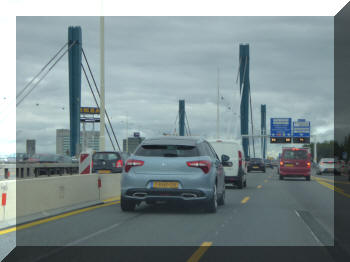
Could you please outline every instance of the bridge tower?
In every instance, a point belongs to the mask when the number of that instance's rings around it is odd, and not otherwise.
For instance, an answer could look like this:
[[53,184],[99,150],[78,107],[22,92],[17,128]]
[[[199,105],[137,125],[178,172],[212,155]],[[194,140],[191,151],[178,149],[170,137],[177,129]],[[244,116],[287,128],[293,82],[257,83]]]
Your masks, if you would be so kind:
[[[240,108],[241,130],[241,135],[247,135],[249,134],[248,126],[249,120],[249,103],[250,93],[249,70],[249,44],[240,44],[239,49],[239,65],[240,87],[240,91],[241,99]],[[242,144],[245,158],[249,157],[249,137],[242,136]]]
[[267,132],[266,131],[266,105],[262,104],[261,107],[261,136],[262,134],[261,141],[261,146],[262,158],[265,159],[266,159],[266,136],[265,136]]
[[72,156],[76,155],[80,153],[80,118],[81,96],[81,72],[82,50],[82,34],[81,27],[78,26],[74,27],[70,26],[68,29],[68,46],[71,46],[75,41],[75,43],[69,50],[68,56],[69,64],[69,99],[70,121],[70,155]]
[[179,100],[179,134],[180,136],[184,136],[185,130],[185,100]]

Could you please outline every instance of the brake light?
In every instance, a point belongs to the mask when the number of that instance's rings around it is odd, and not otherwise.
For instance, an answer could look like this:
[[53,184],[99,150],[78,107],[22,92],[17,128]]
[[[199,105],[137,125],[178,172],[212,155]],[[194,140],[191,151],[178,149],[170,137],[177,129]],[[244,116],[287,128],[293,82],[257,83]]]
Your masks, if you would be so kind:
[[238,161],[239,167],[242,167],[242,152],[240,151],[238,151],[238,156],[239,160]]
[[284,164],[284,162],[282,161],[280,161],[280,166],[283,166]]
[[136,160],[130,159],[126,161],[125,168],[125,172],[129,172],[130,169],[135,166],[142,166],[144,165],[144,161],[140,160]]
[[311,166],[311,162],[307,162],[307,167],[310,168]]
[[211,166],[211,163],[208,161],[202,160],[200,161],[190,161],[186,162],[189,167],[201,168],[206,175],[210,170]]
[[116,162],[116,167],[118,168],[123,167],[123,161],[121,159]]

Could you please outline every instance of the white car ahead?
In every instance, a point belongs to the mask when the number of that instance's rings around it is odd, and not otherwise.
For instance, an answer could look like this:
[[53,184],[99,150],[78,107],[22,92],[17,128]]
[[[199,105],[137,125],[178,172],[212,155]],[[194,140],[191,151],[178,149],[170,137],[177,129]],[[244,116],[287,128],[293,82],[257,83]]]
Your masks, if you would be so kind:
[[225,176],[225,184],[232,184],[237,186],[241,189],[247,185],[246,174],[247,174],[246,165],[244,158],[243,151],[241,144],[233,141],[226,140],[222,140],[218,139],[219,140],[210,140],[208,141],[218,155],[226,155],[230,157],[229,162],[229,166],[224,166]]
[[333,158],[322,158],[319,162],[318,166],[317,167],[317,174],[321,175],[324,173],[329,173],[340,174],[340,164]]

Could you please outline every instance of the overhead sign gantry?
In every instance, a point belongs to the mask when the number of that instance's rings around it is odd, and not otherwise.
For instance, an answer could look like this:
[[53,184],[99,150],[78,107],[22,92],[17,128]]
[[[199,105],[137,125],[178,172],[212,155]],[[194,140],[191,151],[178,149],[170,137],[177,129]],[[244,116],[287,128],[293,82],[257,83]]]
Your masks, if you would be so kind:
[[290,118],[271,118],[270,123],[270,143],[291,143],[292,139],[292,124],[291,126],[292,119]]
[[298,119],[297,121],[293,121],[293,143],[298,143],[309,144],[310,142],[310,121],[306,121],[305,119]]

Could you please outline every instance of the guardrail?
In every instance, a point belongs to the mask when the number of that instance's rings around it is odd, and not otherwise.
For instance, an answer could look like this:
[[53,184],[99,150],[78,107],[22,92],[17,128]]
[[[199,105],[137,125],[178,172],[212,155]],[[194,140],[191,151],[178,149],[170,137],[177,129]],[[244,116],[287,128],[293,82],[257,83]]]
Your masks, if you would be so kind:
[[55,175],[71,175],[79,173],[79,163],[17,163],[15,164],[0,164],[0,174],[1,178],[7,179],[16,177],[18,179],[31,178],[38,177],[44,175],[48,176]]

